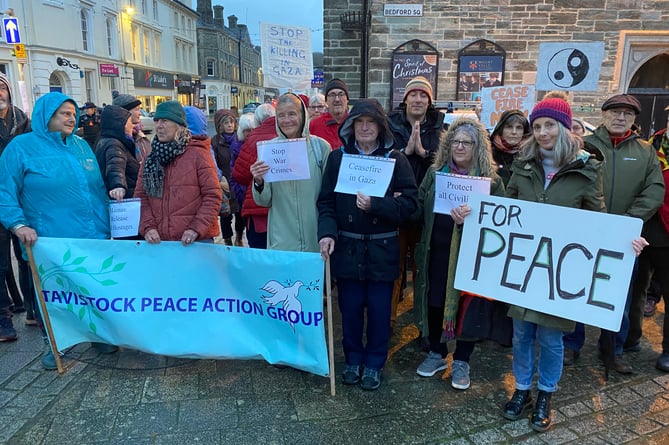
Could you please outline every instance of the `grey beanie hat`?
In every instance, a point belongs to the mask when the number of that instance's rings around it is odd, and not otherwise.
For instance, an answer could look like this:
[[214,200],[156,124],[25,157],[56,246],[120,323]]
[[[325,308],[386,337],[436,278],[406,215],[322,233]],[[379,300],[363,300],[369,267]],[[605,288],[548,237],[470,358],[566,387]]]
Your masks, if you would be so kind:
[[112,104],[123,108],[127,110],[131,110],[139,105],[141,105],[141,101],[135,97],[129,94],[118,94],[113,100]]

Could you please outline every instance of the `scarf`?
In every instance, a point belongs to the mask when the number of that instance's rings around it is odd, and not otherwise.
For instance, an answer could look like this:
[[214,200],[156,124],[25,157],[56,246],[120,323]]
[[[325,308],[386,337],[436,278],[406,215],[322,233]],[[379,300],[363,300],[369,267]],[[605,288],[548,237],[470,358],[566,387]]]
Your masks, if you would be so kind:
[[669,170],[669,161],[667,158],[667,153],[669,153],[669,141],[666,132],[662,139],[661,145],[656,151],[658,158],[660,162],[662,171],[666,171]]
[[518,153],[519,146],[515,145],[510,145],[502,138],[500,134],[494,136],[492,143],[496,149],[504,153],[514,154]]
[[152,150],[146,159],[144,167],[142,184],[148,196],[162,198],[164,175],[165,177],[164,167],[172,162],[175,158],[183,153],[191,138],[191,133],[188,129],[184,129],[184,131],[178,130],[174,140],[164,143],[160,142],[157,137],[154,137],[151,143]]
[[544,189],[548,189],[547,188],[554,176],[559,170],[555,164],[554,160],[555,154],[553,150],[546,150],[540,147],[540,151],[542,159],[542,165],[544,172],[545,176],[544,181]]

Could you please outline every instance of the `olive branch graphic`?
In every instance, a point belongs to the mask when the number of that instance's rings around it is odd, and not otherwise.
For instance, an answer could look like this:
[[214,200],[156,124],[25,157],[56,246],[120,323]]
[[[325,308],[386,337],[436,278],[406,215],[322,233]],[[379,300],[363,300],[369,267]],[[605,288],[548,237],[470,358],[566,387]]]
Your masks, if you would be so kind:
[[[127,263],[123,262],[114,263],[114,257],[110,256],[103,261],[98,271],[88,269],[85,264],[88,258],[87,256],[80,256],[72,259],[72,254],[70,248],[64,253],[61,265],[56,265],[46,268],[41,263],[38,267],[38,271],[43,285],[48,281],[55,278],[55,282],[62,288],[67,291],[90,296],[89,290],[85,287],[77,284],[70,278],[68,274],[81,274],[86,276],[103,286],[113,286],[119,283],[113,279],[103,278],[108,274],[122,271]],[[92,332],[97,333],[97,327],[94,322],[96,316],[99,320],[105,320],[102,315],[89,301],[88,304],[81,306],[76,313],[74,306],[71,302],[65,307],[82,321],[87,315],[88,323],[88,327]]]

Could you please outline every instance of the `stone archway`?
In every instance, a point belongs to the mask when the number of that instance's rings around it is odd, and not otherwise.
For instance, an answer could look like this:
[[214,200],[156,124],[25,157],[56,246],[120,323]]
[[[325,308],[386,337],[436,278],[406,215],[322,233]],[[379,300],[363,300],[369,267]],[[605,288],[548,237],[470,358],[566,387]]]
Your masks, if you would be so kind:
[[55,70],[50,74],[49,81],[49,92],[53,92],[56,91],[71,96],[71,92],[70,88],[69,77],[64,72],[59,70]]
[[647,137],[664,126],[666,122],[666,113],[664,109],[669,103],[669,31],[621,31],[617,55],[612,93],[626,93],[633,94],[640,100],[642,107],[642,112],[637,121],[641,128],[642,136]]

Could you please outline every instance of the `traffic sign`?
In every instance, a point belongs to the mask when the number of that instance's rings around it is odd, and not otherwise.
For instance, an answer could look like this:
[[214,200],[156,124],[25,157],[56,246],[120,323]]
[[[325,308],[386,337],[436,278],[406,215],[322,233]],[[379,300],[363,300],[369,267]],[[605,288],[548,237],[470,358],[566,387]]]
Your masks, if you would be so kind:
[[18,18],[14,17],[3,17],[3,23],[5,32],[6,42],[12,44],[21,43],[20,33],[19,28]]
[[19,58],[25,58],[27,57],[24,44],[14,44],[15,57]]

